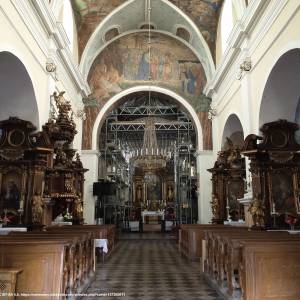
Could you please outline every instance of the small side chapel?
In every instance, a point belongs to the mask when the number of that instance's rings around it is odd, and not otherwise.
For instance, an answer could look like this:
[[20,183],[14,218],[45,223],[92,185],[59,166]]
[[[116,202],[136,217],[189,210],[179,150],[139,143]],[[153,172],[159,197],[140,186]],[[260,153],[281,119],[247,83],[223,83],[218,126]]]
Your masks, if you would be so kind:
[[300,300],[300,70],[300,0],[5,0],[1,0],[0,6],[0,299],[19,300],[135,299],[158,300],[190,299],[217,300]]

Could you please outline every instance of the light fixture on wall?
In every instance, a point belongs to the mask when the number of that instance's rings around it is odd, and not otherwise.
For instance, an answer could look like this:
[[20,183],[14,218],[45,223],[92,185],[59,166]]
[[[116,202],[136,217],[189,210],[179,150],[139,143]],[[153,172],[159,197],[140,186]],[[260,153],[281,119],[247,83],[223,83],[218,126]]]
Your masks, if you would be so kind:
[[57,73],[57,66],[52,58],[47,58],[46,63],[46,71],[49,73],[53,73],[54,75],[54,77],[56,81],[58,80]]
[[80,119],[82,120],[86,120],[86,114],[84,110],[85,109],[81,109],[79,107],[75,113],[75,116]]
[[208,118],[209,120],[213,120],[214,118],[217,114],[217,113],[216,109],[211,107],[211,106],[210,104],[208,111]]
[[252,68],[252,62],[250,57],[246,57],[240,64],[239,69],[237,75],[237,79],[240,80],[242,79],[244,73],[246,72],[250,72]]
[[55,64],[53,59],[52,58],[48,58],[46,62],[46,70],[48,73],[52,73],[55,72],[57,67],[56,68],[56,64]]

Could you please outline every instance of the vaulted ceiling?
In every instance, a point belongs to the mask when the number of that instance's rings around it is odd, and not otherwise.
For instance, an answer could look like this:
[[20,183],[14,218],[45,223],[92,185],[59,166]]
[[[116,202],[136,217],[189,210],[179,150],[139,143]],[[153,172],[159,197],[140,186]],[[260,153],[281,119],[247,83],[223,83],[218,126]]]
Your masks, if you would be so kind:
[[[150,0],[152,9],[151,19],[155,29],[169,33],[176,36],[176,30],[179,26],[187,30],[192,35],[188,43],[203,57],[203,61],[208,59],[205,56],[205,47],[209,49],[211,57],[215,60],[215,48],[218,20],[222,4],[224,0]],[[140,29],[142,24],[146,22],[146,12],[148,0],[71,0],[75,13],[78,32],[79,50],[80,57],[82,56],[88,43],[92,36],[98,33],[97,42],[93,47],[100,49],[104,47],[106,42],[103,37],[108,30],[114,27],[118,28],[119,34]],[[95,58],[96,54],[95,53],[93,58],[89,56],[90,60]],[[102,27],[99,31],[99,26],[102,22]],[[204,40],[199,42],[199,38]]]

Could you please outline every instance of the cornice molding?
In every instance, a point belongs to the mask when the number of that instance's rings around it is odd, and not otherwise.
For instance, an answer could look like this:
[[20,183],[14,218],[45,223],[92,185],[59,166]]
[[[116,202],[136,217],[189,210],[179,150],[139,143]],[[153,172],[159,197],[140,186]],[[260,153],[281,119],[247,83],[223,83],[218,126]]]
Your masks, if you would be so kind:
[[208,97],[213,97],[213,94],[217,92],[227,74],[232,71],[236,73],[236,68],[231,68],[234,62],[241,58],[242,45],[249,43],[249,35],[254,27],[261,21],[261,17],[265,11],[269,8],[268,13],[265,17],[263,22],[259,25],[256,35],[251,38],[251,46],[247,54],[247,56],[251,57],[251,55],[257,46],[276,18],[280,13],[288,1],[289,0],[276,0],[272,1],[258,0],[252,0],[249,4],[241,20],[236,23],[229,37],[228,46],[216,71],[211,81],[206,86],[204,92]]
[[91,92],[88,84],[84,79],[77,64],[76,64],[68,46],[70,43],[63,27],[61,23],[57,21],[47,1],[41,0],[19,1],[21,0],[10,0],[13,5],[19,14],[24,23],[31,33],[33,37],[42,51],[46,58],[50,56],[57,62],[59,61],[63,62],[63,67],[68,75],[76,90],[80,91],[82,97],[87,97]]

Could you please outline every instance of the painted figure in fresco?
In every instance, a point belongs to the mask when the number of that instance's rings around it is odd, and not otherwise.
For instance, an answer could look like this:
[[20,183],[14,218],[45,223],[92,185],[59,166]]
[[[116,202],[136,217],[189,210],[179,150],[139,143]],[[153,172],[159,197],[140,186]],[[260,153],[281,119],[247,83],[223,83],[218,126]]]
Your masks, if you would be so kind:
[[139,64],[139,67],[137,76],[137,80],[148,80],[149,78],[150,65],[149,64],[149,53],[143,53],[141,60]]
[[172,67],[171,60],[169,55],[166,55],[165,59],[165,63],[163,73],[163,81],[167,81],[170,80],[172,73]]
[[164,69],[165,59],[163,55],[159,58],[158,72],[158,76],[159,80],[162,80],[163,73]]
[[190,94],[194,95],[195,93],[195,83],[197,78],[194,75],[191,69],[189,69],[186,74],[187,78],[188,78],[187,87],[187,92]]

